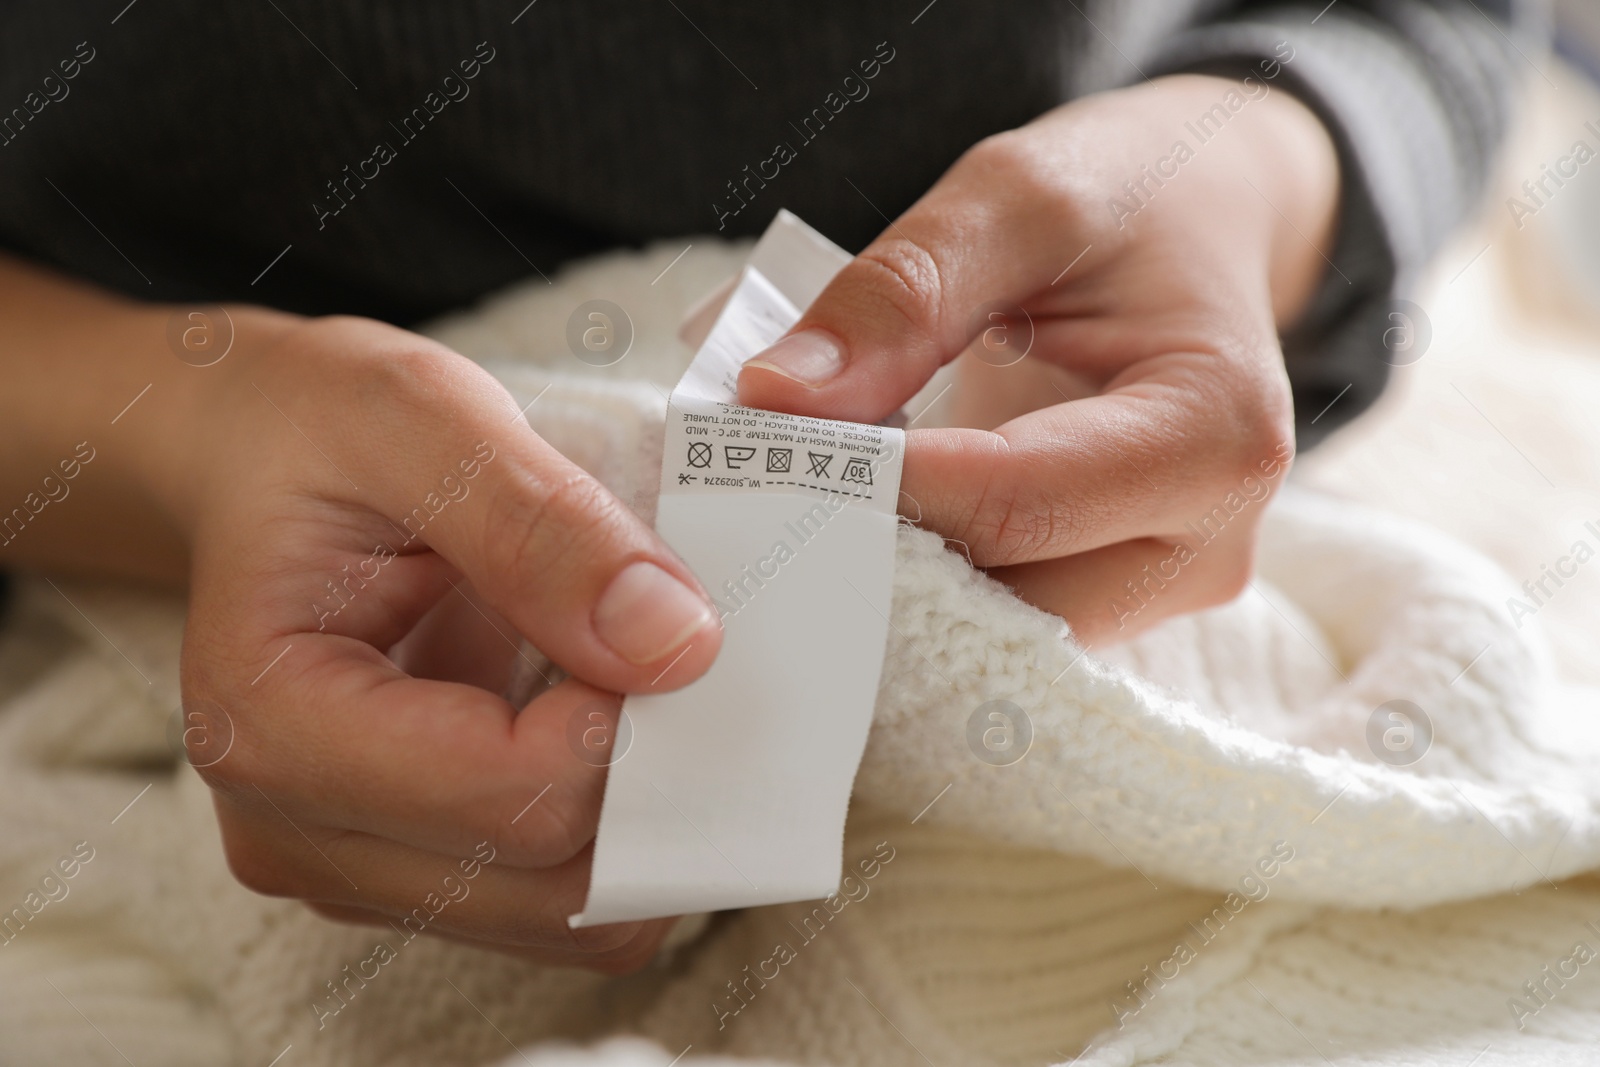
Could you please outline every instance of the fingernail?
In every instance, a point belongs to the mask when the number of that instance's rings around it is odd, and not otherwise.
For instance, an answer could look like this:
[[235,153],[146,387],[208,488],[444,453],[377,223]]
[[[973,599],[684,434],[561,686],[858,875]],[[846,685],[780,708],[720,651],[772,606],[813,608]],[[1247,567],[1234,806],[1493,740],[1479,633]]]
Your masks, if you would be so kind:
[[629,565],[615,577],[602,595],[594,610],[593,621],[597,635],[616,653],[633,664],[642,665],[655,662],[677,649],[697,631],[712,621],[712,612],[702,597],[657,565],[646,561],[639,561]]
[[842,345],[828,333],[820,330],[806,330],[785,338],[758,356],[746,362],[745,366],[759,366],[812,388],[820,386],[833,378],[843,369],[845,362]]

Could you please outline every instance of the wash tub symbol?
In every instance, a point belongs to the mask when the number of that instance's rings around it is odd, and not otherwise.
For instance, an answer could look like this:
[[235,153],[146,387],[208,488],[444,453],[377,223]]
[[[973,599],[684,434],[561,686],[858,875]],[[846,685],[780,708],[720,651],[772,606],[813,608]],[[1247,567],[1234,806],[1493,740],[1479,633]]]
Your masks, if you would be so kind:
[[872,485],[872,471],[869,461],[862,457],[850,457],[847,462],[846,466],[841,476],[842,481],[855,483],[868,486]]

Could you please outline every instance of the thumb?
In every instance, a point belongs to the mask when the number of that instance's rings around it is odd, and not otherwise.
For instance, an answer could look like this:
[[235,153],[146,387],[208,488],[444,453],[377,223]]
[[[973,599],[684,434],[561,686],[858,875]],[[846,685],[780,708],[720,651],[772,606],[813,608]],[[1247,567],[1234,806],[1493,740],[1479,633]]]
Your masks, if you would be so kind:
[[[485,600],[521,634],[575,676],[612,692],[662,691],[686,684],[709,668],[721,643],[719,618],[693,573],[647,525],[604,486],[532,431],[503,387],[484,370],[444,347],[396,329],[357,320],[336,320],[316,326],[317,350],[308,339],[303,359],[328,351],[365,350],[366,365],[388,368],[378,385],[362,377],[360,398],[379,412],[370,419],[344,418],[345,405],[329,405],[333,413],[315,427],[344,467],[371,470],[355,499],[387,520],[389,556],[429,547],[465,575]],[[359,589],[376,579],[374,571],[351,579]]]
[[840,271],[786,336],[744,364],[739,380],[739,401],[748,406],[861,422],[875,422],[891,414],[982,331],[1023,315],[1018,303],[1045,287],[1050,278],[1047,264],[1064,241],[1052,239],[1036,218],[1025,226],[1011,198],[992,199],[997,177],[981,146],[968,154],[941,182]]

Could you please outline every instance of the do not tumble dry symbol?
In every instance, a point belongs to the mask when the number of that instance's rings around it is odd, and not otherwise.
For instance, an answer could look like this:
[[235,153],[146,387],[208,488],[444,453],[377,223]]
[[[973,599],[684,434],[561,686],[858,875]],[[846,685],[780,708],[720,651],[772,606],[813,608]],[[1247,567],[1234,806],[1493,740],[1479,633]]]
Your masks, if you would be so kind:
[[789,473],[791,469],[792,449],[785,447],[767,447],[766,469],[767,473]]
[[692,467],[703,468],[710,466],[712,456],[712,450],[710,444],[703,442],[694,442],[689,445],[687,455],[688,464]]
[[828,467],[833,457],[832,453],[821,454],[809,451],[807,453],[810,462],[809,475],[817,477],[828,477]]
[[750,460],[755,454],[757,448],[750,446],[740,446],[724,445],[726,467],[736,470],[742,468],[742,464]]

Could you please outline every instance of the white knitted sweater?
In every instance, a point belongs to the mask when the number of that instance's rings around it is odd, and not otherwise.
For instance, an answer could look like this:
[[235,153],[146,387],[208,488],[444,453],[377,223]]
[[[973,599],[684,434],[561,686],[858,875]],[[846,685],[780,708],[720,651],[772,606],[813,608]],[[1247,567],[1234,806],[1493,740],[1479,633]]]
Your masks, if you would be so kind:
[[[1600,365],[1545,338],[1507,350],[1512,324],[1494,318],[1492,258],[1432,301],[1435,343],[1372,428],[1302,465],[1298,487],[1272,506],[1257,582],[1234,604],[1165,626],[1114,652],[1082,654],[1058,620],[1021,604],[926,532],[901,530],[891,637],[872,736],[857,783],[845,860],[877,859],[876,874],[837,913],[795,904],[723,915],[641,975],[619,980],[545,968],[424,938],[405,946],[332,1017],[312,1008],[382,934],[330,925],[291,903],[253,897],[228,878],[203,784],[170,757],[181,605],[121,588],[26,579],[0,642],[0,907],[44,901],[0,947],[0,1064],[425,1065],[487,1063],[662,1065],[720,1055],[796,1064],[1396,1064],[1597,1063],[1600,1016],[1600,961],[1600,884],[1574,875],[1600,867],[1600,662],[1589,651],[1600,628],[1600,581],[1580,570],[1518,627],[1506,599],[1600,523],[1600,497],[1548,488],[1598,484]],[[658,459],[662,395],[688,355],[670,339],[679,312],[735,263],[737,251],[702,242],[655,283],[680,246],[596,261],[440,325],[433,333],[495,368],[524,404],[535,427],[647,512]],[[563,350],[566,314],[590,297],[626,307],[638,334],[626,361],[588,370]],[[1032,722],[1032,749],[1009,767],[978,761],[967,744],[968,717],[991,700],[1012,700]],[[1399,698],[1420,705],[1433,724],[1432,748],[1407,767],[1381,762],[1367,738],[1374,709]],[[73,877],[42,882],[81,841]]]

